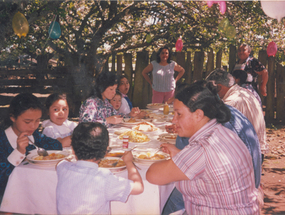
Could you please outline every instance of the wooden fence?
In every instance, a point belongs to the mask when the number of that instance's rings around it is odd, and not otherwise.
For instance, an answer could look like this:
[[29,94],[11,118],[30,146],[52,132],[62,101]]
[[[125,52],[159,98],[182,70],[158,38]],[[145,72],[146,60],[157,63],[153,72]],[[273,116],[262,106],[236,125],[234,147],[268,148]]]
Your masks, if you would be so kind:
[[[91,83],[88,79],[81,77],[86,77],[87,72],[80,68],[58,67],[52,70],[46,69],[41,69],[39,76],[39,67],[22,70],[16,70],[0,69],[0,93],[13,93],[28,92],[46,94],[52,93],[60,89],[70,92],[75,100],[76,106],[74,113],[75,117],[81,102],[90,91]],[[131,53],[126,53],[112,58],[111,66],[108,64],[104,65],[109,68],[109,70],[117,72],[119,75],[124,73],[129,77],[131,86],[128,97],[132,100],[134,106],[145,108],[147,103],[151,103],[151,98],[152,94],[150,85],[146,82],[141,74],[142,70],[150,63],[150,61],[155,59],[155,53],[141,52],[137,52],[135,60]],[[268,123],[285,122],[285,116],[284,112],[285,102],[285,87],[284,83],[285,79],[285,67],[275,62],[275,57],[267,57],[266,50],[260,50],[258,54],[258,59],[265,65],[268,70],[269,76],[269,80],[267,86],[267,96],[262,98],[263,105],[265,113],[265,118]],[[229,46],[229,56],[228,65],[222,65],[222,59],[223,51],[221,50],[215,54],[212,50],[207,53],[201,52],[190,53],[192,52],[178,52],[174,53],[172,59],[185,68],[185,73],[183,77],[186,83],[191,83],[196,80],[200,80],[206,77],[213,69],[223,67],[228,71],[232,71],[237,58],[237,48],[234,46]],[[0,105],[6,105],[11,101],[0,97]]]

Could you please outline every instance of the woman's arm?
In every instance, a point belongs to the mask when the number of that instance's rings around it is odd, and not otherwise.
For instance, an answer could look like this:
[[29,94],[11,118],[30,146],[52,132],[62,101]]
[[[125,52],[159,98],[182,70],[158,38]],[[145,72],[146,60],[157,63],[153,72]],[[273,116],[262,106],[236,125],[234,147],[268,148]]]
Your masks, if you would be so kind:
[[268,73],[267,69],[265,69],[259,72],[255,71],[257,74],[261,76],[261,83],[259,87],[260,92],[263,96],[267,96],[267,94],[266,85],[268,81]]
[[176,78],[175,79],[176,82],[184,75],[185,71],[186,70],[175,62],[174,70],[178,72],[178,74]]
[[146,174],[146,178],[150,183],[160,185],[164,185],[169,183],[172,182],[183,180],[189,180],[189,179],[176,165],[171,158],[168,160],[162,161],[154,163],[150,166]]
[[142,72],[142,74],[146,81],[152,86],[151,80],[148,75],[148,73],[152,71],[153,69],[153,65],[150,63]]

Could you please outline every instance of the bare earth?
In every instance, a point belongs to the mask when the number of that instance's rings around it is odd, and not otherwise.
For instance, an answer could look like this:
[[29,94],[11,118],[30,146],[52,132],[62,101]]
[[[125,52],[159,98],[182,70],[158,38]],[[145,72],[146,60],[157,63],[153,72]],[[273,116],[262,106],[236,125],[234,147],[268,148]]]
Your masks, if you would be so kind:
[[271,126],[273,128],[267,129],[267,141],[271,150],[271,152],[265,156],[265,159],[263,164],[263,168],[261,180],[262,187],[264,191],[264,206],[261,214],[285,214],[285,126],[279,126],[278,128]]

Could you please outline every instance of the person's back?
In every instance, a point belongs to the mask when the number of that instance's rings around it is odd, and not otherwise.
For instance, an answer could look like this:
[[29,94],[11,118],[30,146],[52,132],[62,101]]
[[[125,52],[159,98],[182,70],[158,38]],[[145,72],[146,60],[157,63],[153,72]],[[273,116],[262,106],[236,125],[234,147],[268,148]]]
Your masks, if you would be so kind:
[[77,160],[76,162],[62,161],[57,166],[58,183],[57,185],[56,194],[57,210],[58,214],[110,214],[110,201],[120,201],[125,202],[129,195],[135,195],[143,192],[143,187],[142,180],[138,172],[132,162],[133,158],[131,152],[126,152],[122,158],[126,165],[127,170],[133,173],[128,175],[128,179],[121,178],[114,175],[108,170],[106,169],[99,168],[98,164],[105,155],[109,142],[109,136],[106,127],[99,123],[87,122],[85,123],[80,123],[75,129],[72,138],[72,146]]
[[247,90],[243,88],[236,84],[230,88],[223,98],[224,103],[234,107],[244,114],[252,124],[256,132],[259,139],[261,151],[263,155],[264,154],[267,153],[268,149],[268,145],[266,142],[266,137],[265,122],[263,113],[259,103],[253,94],[252,94]]
[[130,180],[120,178],[112,174],[108,169],[99,168],[97,163],[80,160],[74,163],[66,161],[61,162],[57,167],[58,182],[56,194],[57,196],[57,210],[58,214],[110,214],[110,201],[118,201],[125,202],[130,194],[132,188]]

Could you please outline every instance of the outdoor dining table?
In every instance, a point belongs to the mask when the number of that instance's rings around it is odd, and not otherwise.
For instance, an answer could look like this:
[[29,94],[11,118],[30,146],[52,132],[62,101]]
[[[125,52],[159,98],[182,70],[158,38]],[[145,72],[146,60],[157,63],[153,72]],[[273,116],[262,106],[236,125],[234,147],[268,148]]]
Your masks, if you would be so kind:
[[[56,214],[56,192],[57,178],[55,166],[42,166],[25,161],[14,169],[9,178],[3,198],[0,210],[4,212],[31,214]],[[160,214],[174,186],[175,185],[171,184],[160,186],[149,183],[146,179],[146,173],[150,165],[135,163],[140,169],[138,170],[143,180],[144,188],[144,192],[139,195],[130,195],[126,203],[115,201],[111,202],[110,209],[111,207],[111,214]],[[162,143],[157,140],[157,136],[165,131],[163,128],[165,124],[160,125],[160,131],[155,134],[149,143],[143,145],[144,147],[157,148]],[[110,138],[110,147],[119,147],[117,146],[123,143],[114,137],[114,132],[118,129],[122,129],[122,126],[117,126],[109,128]],[[125,170],[114,174],[120,177],[128,178],[127,171]],[[138,144],[130,143],[129,147],[131,148]]]

